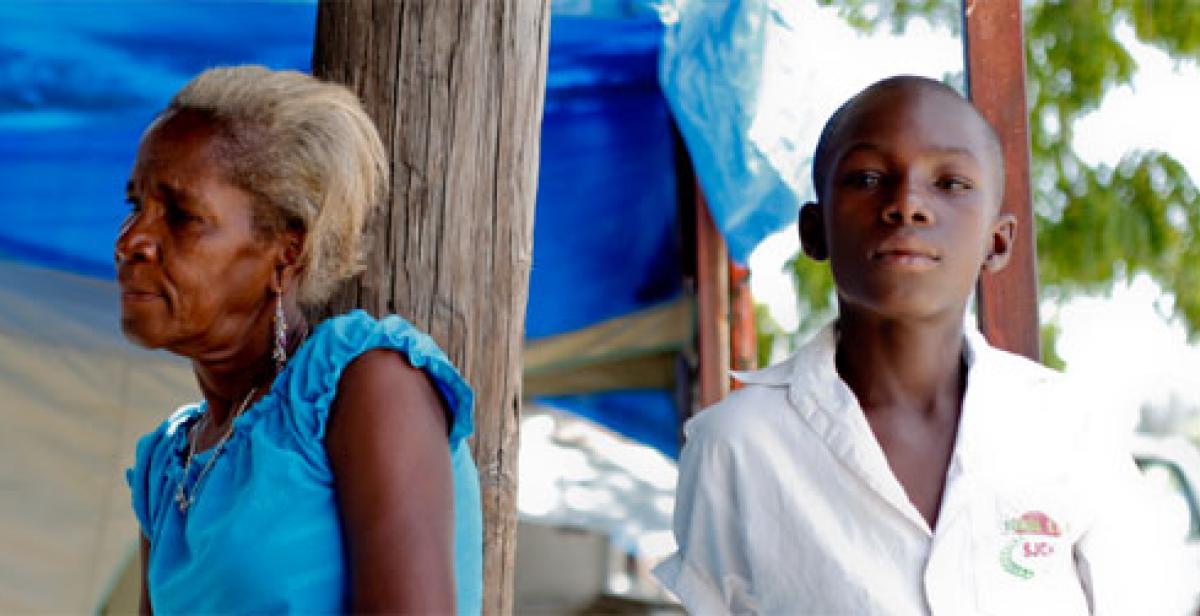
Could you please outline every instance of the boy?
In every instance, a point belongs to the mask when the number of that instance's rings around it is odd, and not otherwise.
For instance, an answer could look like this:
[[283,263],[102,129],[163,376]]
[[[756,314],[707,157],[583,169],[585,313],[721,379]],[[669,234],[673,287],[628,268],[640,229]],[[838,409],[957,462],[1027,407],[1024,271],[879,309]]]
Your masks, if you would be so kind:
[[1103,430],[1097,408],[1046,368],[989,346],[978,332],[964,325],[967,303],[981,271],[1004,268],[1013,242],[1016,220],[1000,211],[1004,174],[1001,147],[992,129],[971,105],[942,83],[917,77],[894,77],[872,85],[843,105],[826,124],[814,156],[813,179],[817,201],[801,208],[800,233],[806,255],[830,263],[838,295],[839,318],[783,363],[740,377],[748,385],[690,421],[680,467],[674,530],[680,549],[655,572],[692,613],[883,614],[1160,614],[1146,602],[1165,598],[1147,585],[1165,577],[1145,555],[1151,529],[1126,506],[1139,479],[1115,430]]

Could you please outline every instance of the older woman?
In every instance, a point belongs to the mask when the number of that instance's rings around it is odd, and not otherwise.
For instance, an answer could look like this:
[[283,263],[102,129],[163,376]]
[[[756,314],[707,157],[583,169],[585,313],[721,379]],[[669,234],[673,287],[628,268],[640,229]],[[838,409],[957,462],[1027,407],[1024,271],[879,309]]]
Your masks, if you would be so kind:
[[142,527],[143,611],[206,613],[388,611],[434,613],[479,611],[481,528],[477,475],[464,439],[471,433],[472,391],[432,341],[397,316],[378,320],[358,310],[309,327],[301,308],[323,302],[334,285],[359,269],[365,223],[387,184],[385,151],[371,122],[349,90],[299,73],[240,67],[208,70],[185,86],[144,134],[128,185],[129,215],[116,242],[122,329],[139,346],[165,349],[190,359],[204,400],[181,409],[138,443],[135,467],[128,472],[134,511]]

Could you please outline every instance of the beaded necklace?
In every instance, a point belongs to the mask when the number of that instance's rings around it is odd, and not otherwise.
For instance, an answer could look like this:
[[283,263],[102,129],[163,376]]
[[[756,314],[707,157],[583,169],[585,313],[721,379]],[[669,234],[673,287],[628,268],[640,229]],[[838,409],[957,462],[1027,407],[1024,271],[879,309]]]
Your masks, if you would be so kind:
[[229,420],[229,427],[213,448],[213,454],[201,470],[189,495],[185,487],[196,452],[195,448],[197,439],[195,435],[202,422],[207,422],[210,415],[207,411],[189,432],[190,438],[187,458],[184,467],[182,476],[177,485],[175,500],[181,514],[186,514],[194,503],[202,482],[223,450],[234,429],[234,424],[236,420],[246,409],[259,387],[254,387],[247,394]]

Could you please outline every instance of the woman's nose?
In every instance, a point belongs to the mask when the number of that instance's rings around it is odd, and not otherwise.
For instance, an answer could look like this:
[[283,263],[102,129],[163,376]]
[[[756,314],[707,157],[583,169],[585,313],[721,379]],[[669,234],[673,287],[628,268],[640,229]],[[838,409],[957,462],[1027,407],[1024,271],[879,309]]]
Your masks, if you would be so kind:
[[130,262],[158,260],[158,239],[154,232],[154,225],[142,211],[131,215],[122,228],[115,243],[114,252],[114,259],[118,267]]

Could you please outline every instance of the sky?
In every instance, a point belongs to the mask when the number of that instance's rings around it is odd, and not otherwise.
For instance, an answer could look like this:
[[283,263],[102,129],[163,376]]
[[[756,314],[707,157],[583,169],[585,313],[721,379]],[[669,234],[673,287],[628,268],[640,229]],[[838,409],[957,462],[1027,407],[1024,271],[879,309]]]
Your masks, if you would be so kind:
[[[1171,300],[1147,277],[1137,277],[1128,285],[1118,285],[1109,297],[1077,297],[1063,306],[1043,305],[1042,319],[1055,318],[1062,327],[1057,350],[1067,365],[1066,371],[1090,382],[1111,387],[1115,383],[1126,408],[1135,409],[1142,401],[1160,402],[1172,393],[1195,405],[1200,405],[1200,347],[1188,345],[1182,324],[1165,317]],[[812,2],[799,2],[792,24],[802,42],[777,43],[776,62],[786,64],[803,55],[787,52],[796,45],[809,49],[837,49],[840,55],[836,75],[789,67],[785,70],[804,75],[799,87],[778,79],[776,89],[803,87],[814,107],[805,118],[784,117],[770,101],[760,102],[760,111],[775,123],[764,128],[779,129],[781,123],[815,143],[815,134],[837,104],[870,83],[889,74],[908,73],[937,77],[963,70],[961,42],[946,29],[933,29],[919,21],[901,37],[883,31],[866,38],[845,24],[833,9],[820,9]],[[1200,72],[1194,62],[1177,62],[1161,51],[1136,41],[1131,26],[1118,29],[1118,38],[1127,46],[1138,67],[1131,86],[1110,90],[1099,109],[1080,119],[1076,127],[1076,149],[1087,163],[1113,165],[1129,150],[1155,148],[1168,152],[1183,163],[1193,178],[1200,179],[1200,121],[1195,120],[1194,102],[1200,99]],[[800,249],[794,225],[764,240],[750,258],[752,292],[756,300],[767,303],[775,320],[787,330],[794,330],[799,320],[791,279],[783,272],[784,262]],[[792,165],[798,171],[791,179],[798,191],[807,191],[807,163]],[[767,93],[764,98],[787,101],[787,92]],[[1129,117],[1139,117],[1138,123],[1127,122]]]

